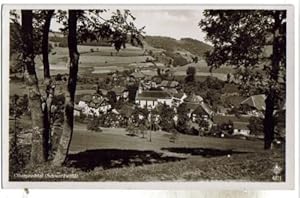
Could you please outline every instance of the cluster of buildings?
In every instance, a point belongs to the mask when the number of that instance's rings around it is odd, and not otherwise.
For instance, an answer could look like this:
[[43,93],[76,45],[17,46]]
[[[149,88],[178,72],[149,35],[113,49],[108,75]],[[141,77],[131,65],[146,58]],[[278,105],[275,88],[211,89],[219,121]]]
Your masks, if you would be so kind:
[[[249,110],[242,120],[236,119],[234,115],[227,115],[223,113],[214,112],[209,105],[205,102],[201,96],[194,94],[188,95],[182,91],[182,89],[178,81],[174,80],[163,80],[159,82],[147,77],[142,71],[135,71],[129,77],[128,81],[132,81],[134,79],[138,83],[138,87],[136,91],[134,101],[130,103],[132,108],[136,107],[145,108],[149,110],[155,109],[160,104],[164,104],[174,109],[175,114],[173,118],[175,122],[178,120],[177,109],[180,105],[184,103],[186,108],[188,111],[187,115],[189,118],[192,125],[195,130],[209,130],[214,126],[219,125],[230,120],[233,122],[233,130],[234,134],[245,135],[245,136],[250,135],[249,122],[247,118],[254,116],[259,117],[263,115],[265,95],[260,95],[252,96],[241,102],[240,105],[247,106]],[[109,90],[101,90],[101,94],[88,94],[81,97],[77,97],[74,114],[79,117],[82,114],[87,115],[98,116],[112,112],[118,115],[122,114],[119,109],[114,108],[110,101],[108,94],[110,92],[114,93],[117,101],[115,102],[121,101],[128,106],[129,96],[129,90],[124,86],[116,86]],[[207,122],[207,127],[203,128],[196,124],[201,120]],[[112,76],[116,78],[116,74]]]

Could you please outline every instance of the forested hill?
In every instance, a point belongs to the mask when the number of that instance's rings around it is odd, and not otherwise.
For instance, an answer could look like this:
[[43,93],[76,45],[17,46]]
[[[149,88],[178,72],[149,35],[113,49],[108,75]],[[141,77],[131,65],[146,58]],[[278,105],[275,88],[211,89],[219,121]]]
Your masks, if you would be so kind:
[[179,40],[174,39],[169,37],[157,36],[146,36],[145,38],[145,42],[149,45],[155,48],[159,48],[163,49],[167,51],[177,51],[185,50],[191,53],[192,54],[202,57],[204,57],[205,52],[210,50],[212,47],[209,45],[205,43],[195,39],[189,38],[183,38]]

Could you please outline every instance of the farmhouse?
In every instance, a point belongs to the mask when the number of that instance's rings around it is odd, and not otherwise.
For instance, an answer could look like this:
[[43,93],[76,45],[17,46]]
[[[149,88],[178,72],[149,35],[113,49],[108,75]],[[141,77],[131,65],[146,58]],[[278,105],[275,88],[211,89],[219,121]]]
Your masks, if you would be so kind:
[[128,92],[127,88],[121,86],[118,86],[114,87],[110,90],[114,92],[115,92],[117,99],[118,101],[120,98],[127,99],[128,99],[129,91]]
[[231,134],[234,135],[241,135],[246,136],[250,135],[249,122],[249,117],[243,116],[239,117],[232,115],[228,115],[224,116],[219,114],[217,116],[216,114],[213,118],[214,125],[219,126],[219,128],[223,131],[221,132],[226,132]]
[[167,89],[176,88],[179,86],[179,82],[175,81],[170,81],[164,80],[157,86],[163,89]]
[[135,102],[142,108],[146,107],[150,109],[152,109],[156,107],[159,103],[165,104],[169,106],[172,106],[172,97],[168,92],[162,91],[141,91],[141,90],[137,92],[137,93]]
[[111,105],[109,104],[108,99],[101,96],[101,95],[96,94],[92,96],[90,95],[86,95],[82,97],[82,98],[76,106],[76,113],[73,114],[76,115],[80,115],[79,111],[86,115],[90,115],[99,116],[101,112],[102,113],[106,113],[111,109]]
[[212,111],[208,105],[204,103],[199,103],[201,104],[197,106],[197,108],[192,111],[191,116],[191,117],[200,118],[205,119],[203,120],[208,120],[212,117],[214,112]]
[[233,122],[233,135],[238,135],[249,136],[250,134],[250,129],[248,127],[249,123],[245,122]]
[[262,94],[260,95],[255,95],[251,96],[244,100],[240,103],[243,108],[246,109],[247,109],[247,114],[254,116],[259,117],[263,116],[262,112],[265,110],[265,102],[266,96]]

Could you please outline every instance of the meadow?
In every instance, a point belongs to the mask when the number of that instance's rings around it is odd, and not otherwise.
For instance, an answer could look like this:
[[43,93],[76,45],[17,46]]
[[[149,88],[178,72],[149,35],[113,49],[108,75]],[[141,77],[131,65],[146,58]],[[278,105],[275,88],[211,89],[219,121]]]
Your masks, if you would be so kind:
[[[147,131],[143,139],[142,135],[133,136],[129,136],[127,130],[120,128],[102,128],[103,132],[94,132],[86,130],[85,124],[76,122],[67,163],[62,167],[55,167],[56,174],[72,174],[76,173],[77,177],[63,180],[76,181],[208,181],[214,180],[249,181],[272,181],[273,174],[272,169],[276,163],[284,168],[284,152],[282,148],[277,148],[267,151],[263,150],[263,140],[247,140],[227,138],[221,138],[192,136],[180,134],[174,142],[170,142],[170,133],[159,131],[151,131],[151,142],[150,139],[150,131]],[[23,171],[33,173],[43,170],[45,174],[54,172],[53,167],[46,164],[33,170],[29,168]],[[58,177],[54,181],[61,181]]]

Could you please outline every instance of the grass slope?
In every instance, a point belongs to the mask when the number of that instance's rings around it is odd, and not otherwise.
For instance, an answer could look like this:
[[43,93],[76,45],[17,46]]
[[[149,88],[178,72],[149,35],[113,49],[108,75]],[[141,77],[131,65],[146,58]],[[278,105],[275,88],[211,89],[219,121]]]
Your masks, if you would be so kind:
[[182,38],[181,40],[177,40],[169,37],[155,36],[146,36],[145,38],[145,42],[146,42],[153,47],[163,49],[167,51],[185,50],[196,56],[204,57],[205,52],[210,50],[211,46],[195,39],[187,38]]

